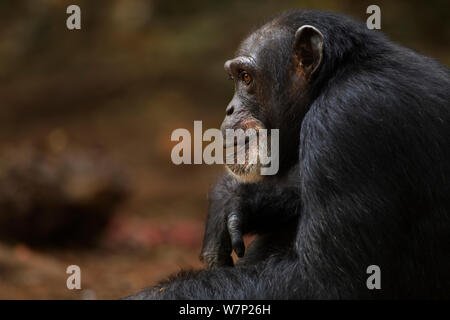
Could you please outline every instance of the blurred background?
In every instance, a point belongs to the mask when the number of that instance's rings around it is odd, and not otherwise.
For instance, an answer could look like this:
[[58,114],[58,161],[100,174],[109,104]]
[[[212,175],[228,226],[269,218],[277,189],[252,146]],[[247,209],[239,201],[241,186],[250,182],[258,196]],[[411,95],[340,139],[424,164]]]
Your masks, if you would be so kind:
[[[222,170],[221,166],[171,164],[170,152],[175,143],[170,141],[171,132],[177,128],[193,129],[193,120],[203,120],[203,129],[219,127],[233,88],[223,70],[223,62],[232,56],[240,40],[263,19],[289,8],[314,8],[346,13],[362,21],[367,19],[366,9],[371,3],[381,6],[381,30],[392,39],[438,60],[445,65],[450,66],[450,9],[448,0],[422,1],[280,0],[276,1],[246,0],[185,1],[165,0],[27,0],[0,0],[0,299],[116,299],[135,292],[183,268],[198,268],[202,266],[198,259],[207,209],[206,193]],[[81,31],[69,31],[66,27],[66,7],[74,3],[81,7]],[[65,269],[71,264],[80,265],[82,290],[67,290]]]

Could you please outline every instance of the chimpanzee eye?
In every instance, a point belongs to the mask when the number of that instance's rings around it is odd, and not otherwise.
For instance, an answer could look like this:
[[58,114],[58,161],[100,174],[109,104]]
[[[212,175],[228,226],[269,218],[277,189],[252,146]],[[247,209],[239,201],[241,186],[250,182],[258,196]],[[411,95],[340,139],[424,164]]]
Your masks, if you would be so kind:
[[249,73],[245,71],[242,71],[240,74],[240,76],[243,82],[247,85],[249,85],[251,83],[252,79]]

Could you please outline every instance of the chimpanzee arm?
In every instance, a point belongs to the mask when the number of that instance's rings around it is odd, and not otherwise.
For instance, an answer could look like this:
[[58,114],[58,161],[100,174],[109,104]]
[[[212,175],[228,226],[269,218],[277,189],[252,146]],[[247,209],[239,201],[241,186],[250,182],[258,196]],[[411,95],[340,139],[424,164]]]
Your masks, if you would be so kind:
[[241,213],[239,217],[241,219],[242,233],[245,234],[249,233],[264,234],[280,227],[284,226],[288,223],[296,222],[300,214],[300,189],[299,184],[293,184],[285,185],[264,183],[255,185],[243,185],[241,197],[242,199],[240,209]]
[[295,256],[291,258],[284,256],[274,257],[261,263],[254,265],[237,266],[233,268],[219,268],[212,270],[203,270],[187,272],[183,272],[154,287],[149,288],[124,299],[143,300],[149,299],[158,300],[171,300],[188,299],[199,300],[210,299],[214,300],[261,299],[296,299],[308,296],[308,291],[298,289],[302,282],[299,266],[296,262]]

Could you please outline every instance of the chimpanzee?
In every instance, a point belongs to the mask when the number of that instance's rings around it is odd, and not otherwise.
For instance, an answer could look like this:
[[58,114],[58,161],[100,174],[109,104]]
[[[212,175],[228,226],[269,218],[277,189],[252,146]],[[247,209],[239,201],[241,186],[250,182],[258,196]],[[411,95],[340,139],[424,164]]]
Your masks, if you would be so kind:
[[[450,73],[448,68],[429,58],[391,42],[379,32],[367,29],[365,25],[342,15],[319,11],[295,11],[283,12],[252,33],[240,46],[235,59],[225,62],[225,69],[235,83],[235,94],[227,108],[222,128],[278,128],[280,139],[279,172],[273,176],[258,176],[254,165],[229,166],[229,171],[219,182],[210,196],[210,208],[201,256],[208,270],[182,272],[157,286],[128,297],[134,299],[295,299],[412,298],[450,298]],[[377,265],[381,272],[381,289],[370,290],[367,285],[369,265]],[[234,266],[230,255],[233,248],[240,257],[244,255],[243,234],[255,233],[259,236],[247,249],[244,257]]]

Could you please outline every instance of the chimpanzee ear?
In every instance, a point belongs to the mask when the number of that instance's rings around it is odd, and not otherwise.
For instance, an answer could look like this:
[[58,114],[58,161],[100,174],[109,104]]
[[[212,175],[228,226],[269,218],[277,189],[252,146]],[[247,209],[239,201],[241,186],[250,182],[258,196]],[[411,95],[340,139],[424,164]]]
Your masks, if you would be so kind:
[[310,25],[303,25],[297,30],[295,34],[294,47],[294,53],[297,59],[296,59],[298,63],[297,68],[301,68],[301,72],[305,74],[309,78],[318,68],[322,60],[323,52],[324,38],[321,32],[316,28]]

